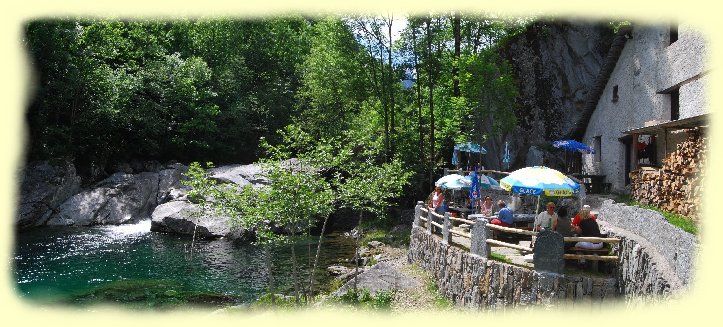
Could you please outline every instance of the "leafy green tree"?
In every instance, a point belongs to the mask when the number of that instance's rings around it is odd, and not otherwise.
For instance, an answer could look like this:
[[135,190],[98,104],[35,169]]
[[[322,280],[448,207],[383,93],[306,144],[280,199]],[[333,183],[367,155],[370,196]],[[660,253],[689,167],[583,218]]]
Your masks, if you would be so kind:
[[368,60],[363,54],[361,46],[357,43],[352,34],[340,19],[335,17],[328,17],[314,24],[310,50],[299,70],[302,85],[299,91],[299,114],[296,123],[305,126],[305,129],[315,137],[322,138],[332,137],[349,128],[348,123],[354,119],[360,112],[360,108],[369,96],[369,87],[364,73]]

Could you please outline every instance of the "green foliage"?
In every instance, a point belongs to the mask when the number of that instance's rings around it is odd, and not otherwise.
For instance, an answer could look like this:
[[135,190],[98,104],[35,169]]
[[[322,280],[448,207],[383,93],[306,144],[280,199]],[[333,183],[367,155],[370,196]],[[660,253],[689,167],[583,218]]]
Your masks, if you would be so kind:
[[434,297],[434,302],[438,309],[447,309],[453,306],[450,301],[439,294],[439,288],[436,282],[433,277],[427,276],[425,284],[427,292],[431,293]]
[[[208,174],[198,162],[194,162],[189,165],[188,170],[183,174],[187,179],[181,180],[181,184],[191,187],[191,190],[186,194],[190,202],[199,204],[201,203],[205,203],[206,199],[205,196],[209,195],[216,184],[215,180],[210,179]],[[213,168],[213,163],[209,162],[205,164],[207,170]]]
[[294,94],[300,84],[295,71],[309,49],[308,34],[309,21],[304,18],[290,16],[256,21],[246,21],[223,19],[188,21],[124,21],[97,19],[31,21],[26,27],[25,42],[38,78],[36,93],[28,111],[31,137],[30,155],[34,160],[62,156],[75,157],[81,166],[93,163],[103,165],[107,161],[139,158],[215,160],[227,162],[254,157],[258,136],[272,133],[290,121],[290,114],[285,108],[293,107],[296,101]]
[[501,254],[495,252],[491,252],[490,254],[490,258],[493,260],[505,263],[511,263],[511,260],[505,256]]
[[368,289],[350,289],[344,294],[334,299],[339,303],[362,308],[387,310],[391,308],[395,294],[395,290],[387,291],[379,291],[372,295],[370,293]]
[[293,297],[285,296],[277,294],[274,297],[272,302],[272,295],[269,293],[265,293],[255,301],[252,303],[251,308],[259,308],[266,309],[264,308],[283,309],[287,309],[298,308],[299,306]]
[[617,33],[621,27],[626,26],[631,26],[631,22],[626,20],[612,20],[614,21],[610,21],[609,24],[610,28],[612,29],[614,33]]

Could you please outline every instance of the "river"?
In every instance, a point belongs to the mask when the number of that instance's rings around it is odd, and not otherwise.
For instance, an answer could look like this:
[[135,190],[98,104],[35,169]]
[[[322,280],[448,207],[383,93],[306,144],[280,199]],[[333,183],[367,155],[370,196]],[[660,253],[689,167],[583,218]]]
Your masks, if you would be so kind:
[[[112,302],[127,306],[146,308],[162,308],[180,305],[209,305],[220,306],[252,302],[268,290],[269,277],[265,267],[263,248],[248,244],[238,244],[225,240],[194,240],[189,236],[150,232],[150,219],[137,224],[113,226],[41,228],[21,232],[16,235],[15,248],[12,264],[18,298],[35,303],[81,305]],[[337,232],[325,236],[315,280],[316,286],[327,292],[331,278],[325,270],[328,265],[342,264],[354,254],[354,241]],[[275,246],[271,250],[275,293],[291,294],[293,290],[292,275],[291,246]],[[318,236],[298,239],[293,242],[304,283],[308,285],[308,271],[313,262]]]

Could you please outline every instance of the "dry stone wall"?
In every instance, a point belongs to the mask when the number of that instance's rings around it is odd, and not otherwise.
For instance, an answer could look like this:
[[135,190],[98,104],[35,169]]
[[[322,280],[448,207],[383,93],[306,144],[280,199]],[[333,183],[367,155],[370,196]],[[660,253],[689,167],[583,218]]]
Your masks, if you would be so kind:
[[522,307],[528,305],[545,305],[569,301],[602,303],[602,301],[618,297],[615,278],[592,278],[581,276],[568,276],[550,273],[538,272],[525,268],[490,260],[471,254],[467,250],[444,244],[439,236],[428,234],[424,228],[413,227],[408,258],[410,262],[416,263],[434,276],[441,294],[452,301],[455,305],[472,308],[492,309],[502,307]]
[[654,211],[613,202],[612,200],[605,200],[601,206],[598,218],[602,228],[608,231],[610,235],[622,238],[620,253],[621,259],[618,278],[621,284],[621,289],[624,294],[641,294],[647,292],[651,294],[664,294],[668,292],[677,292],[686,288],[693,280],[694,268],[698,247],[698,242],[696,237],[668,223],[662,215]]

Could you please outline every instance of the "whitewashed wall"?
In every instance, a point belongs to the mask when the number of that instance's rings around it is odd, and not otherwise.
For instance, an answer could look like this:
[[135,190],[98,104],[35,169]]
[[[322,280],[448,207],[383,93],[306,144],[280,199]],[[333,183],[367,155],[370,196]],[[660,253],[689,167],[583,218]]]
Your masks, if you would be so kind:
[[[670,95],[659,93],[680,86],[680,119],[696,116],[707,112],[705,93],[707,80],[706,73],[706,45],[705,38],[690,27],[683,25],[679,28],[679,40],[669,45],[669,29],[667,25],[635,27],[632,34],[633,38],[628,40],[611,75],[588,125],[582,142],[592,145],[596,136],[601,136],[601,163],[596,163],[592,155],[583,156],[583,170],[589,173],[604,174],[613,191],[623,191],[625,184],[625,145],[618,140],[625,135],[622,132],[644,126],[647,121],[668,121],[670,117]],[[665,152],[662,134],[657,141],[657,154],[660,159]],[[675,149],[675,144],[680,138],[668,135],[668,152]],[[618,85],[618,102],[613,102],[613,88]]]

